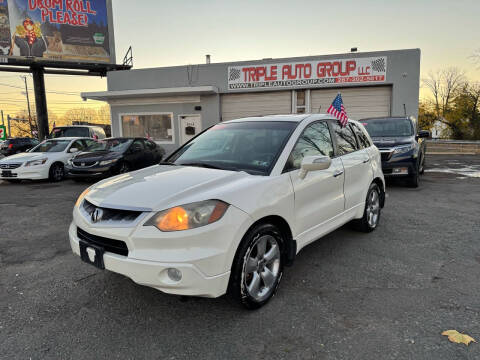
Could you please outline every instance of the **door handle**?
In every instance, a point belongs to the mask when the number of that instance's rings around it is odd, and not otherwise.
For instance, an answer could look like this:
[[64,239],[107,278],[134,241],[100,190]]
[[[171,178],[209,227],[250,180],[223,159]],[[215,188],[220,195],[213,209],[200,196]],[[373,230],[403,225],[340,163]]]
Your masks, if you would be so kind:
[[340,176],[345,172],[342,170],[338,170],[334,172],[333,177],[335,177],[335,178]]

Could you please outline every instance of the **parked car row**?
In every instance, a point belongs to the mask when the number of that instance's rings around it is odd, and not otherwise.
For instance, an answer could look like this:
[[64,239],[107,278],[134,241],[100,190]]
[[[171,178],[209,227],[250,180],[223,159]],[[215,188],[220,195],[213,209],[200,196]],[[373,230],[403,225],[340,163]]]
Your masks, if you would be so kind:
[[165,150],[152,141],[144,138],[114,138],[99,140],[94,140],[89,137],[62,137],[47,140],[39,144],[28,151],[9,156],[0,161],[0,180],[5,180],[11,182],[18,182],[22,180],[33,180],[48,179],[55,182],[63,180],[65,176],[77,179],[85,179],[106,177],[158,164],[165,154]]

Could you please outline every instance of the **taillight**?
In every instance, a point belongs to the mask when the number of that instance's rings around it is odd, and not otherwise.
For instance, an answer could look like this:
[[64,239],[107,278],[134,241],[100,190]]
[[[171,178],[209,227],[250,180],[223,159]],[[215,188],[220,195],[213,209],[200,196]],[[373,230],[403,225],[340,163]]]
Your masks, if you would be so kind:
[[13,148],[13,144],[9,144],[8,148],[11,149]]

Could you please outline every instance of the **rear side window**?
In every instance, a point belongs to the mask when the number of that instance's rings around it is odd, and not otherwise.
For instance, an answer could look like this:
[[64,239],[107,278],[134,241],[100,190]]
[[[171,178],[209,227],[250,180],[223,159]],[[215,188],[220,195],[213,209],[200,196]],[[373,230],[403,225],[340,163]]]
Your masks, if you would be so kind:
[[354,152],[358,149],[356,139],[354,134],[350,127],[350,126],[343,128],[338,120],[332,123],[337,143],[338,155],[340,156]]
[[89,134],[89,128],[78,127],[74,127],[68,128],[57,128],[53,129],[51,136],[51,138],[72,137],[90,137]]
[[359,142],[359,145],[361,149],[367,148],[371,146],[370,142],[367,136],[364,131],[361,130],[355,123],[351,123],[351,125]]

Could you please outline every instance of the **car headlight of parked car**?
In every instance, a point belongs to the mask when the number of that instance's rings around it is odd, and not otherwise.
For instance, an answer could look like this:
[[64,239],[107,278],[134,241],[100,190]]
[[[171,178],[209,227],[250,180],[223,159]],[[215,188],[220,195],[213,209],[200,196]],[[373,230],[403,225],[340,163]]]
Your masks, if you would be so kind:
[[49,159],[44,158],[46,159],[42,159],[34,160],[26,162],[25,166],[33,166],[44,165],[47,161]]
[[186,230],[197,228],[213,223],[221,219],[230,205],[220,200],[209,200],[178,206],[158,212],[150,219],[145,224],[145,226],[154,226],[164,232],[168,232]]
[[79,207],[86,195],[90,192],[90,188],[88,188],[82,192],[78,198],[75,204],[75,207]]
[[408,152],[415,148],[415,144],[411,143],[413,144],[403,145],[399,146],[394,149],[393,154],[400,154]]
[[98,164],[101,166],[109,165],[114,163],[118,161],[118,159],[113,159],[109,160],[102,161]]

